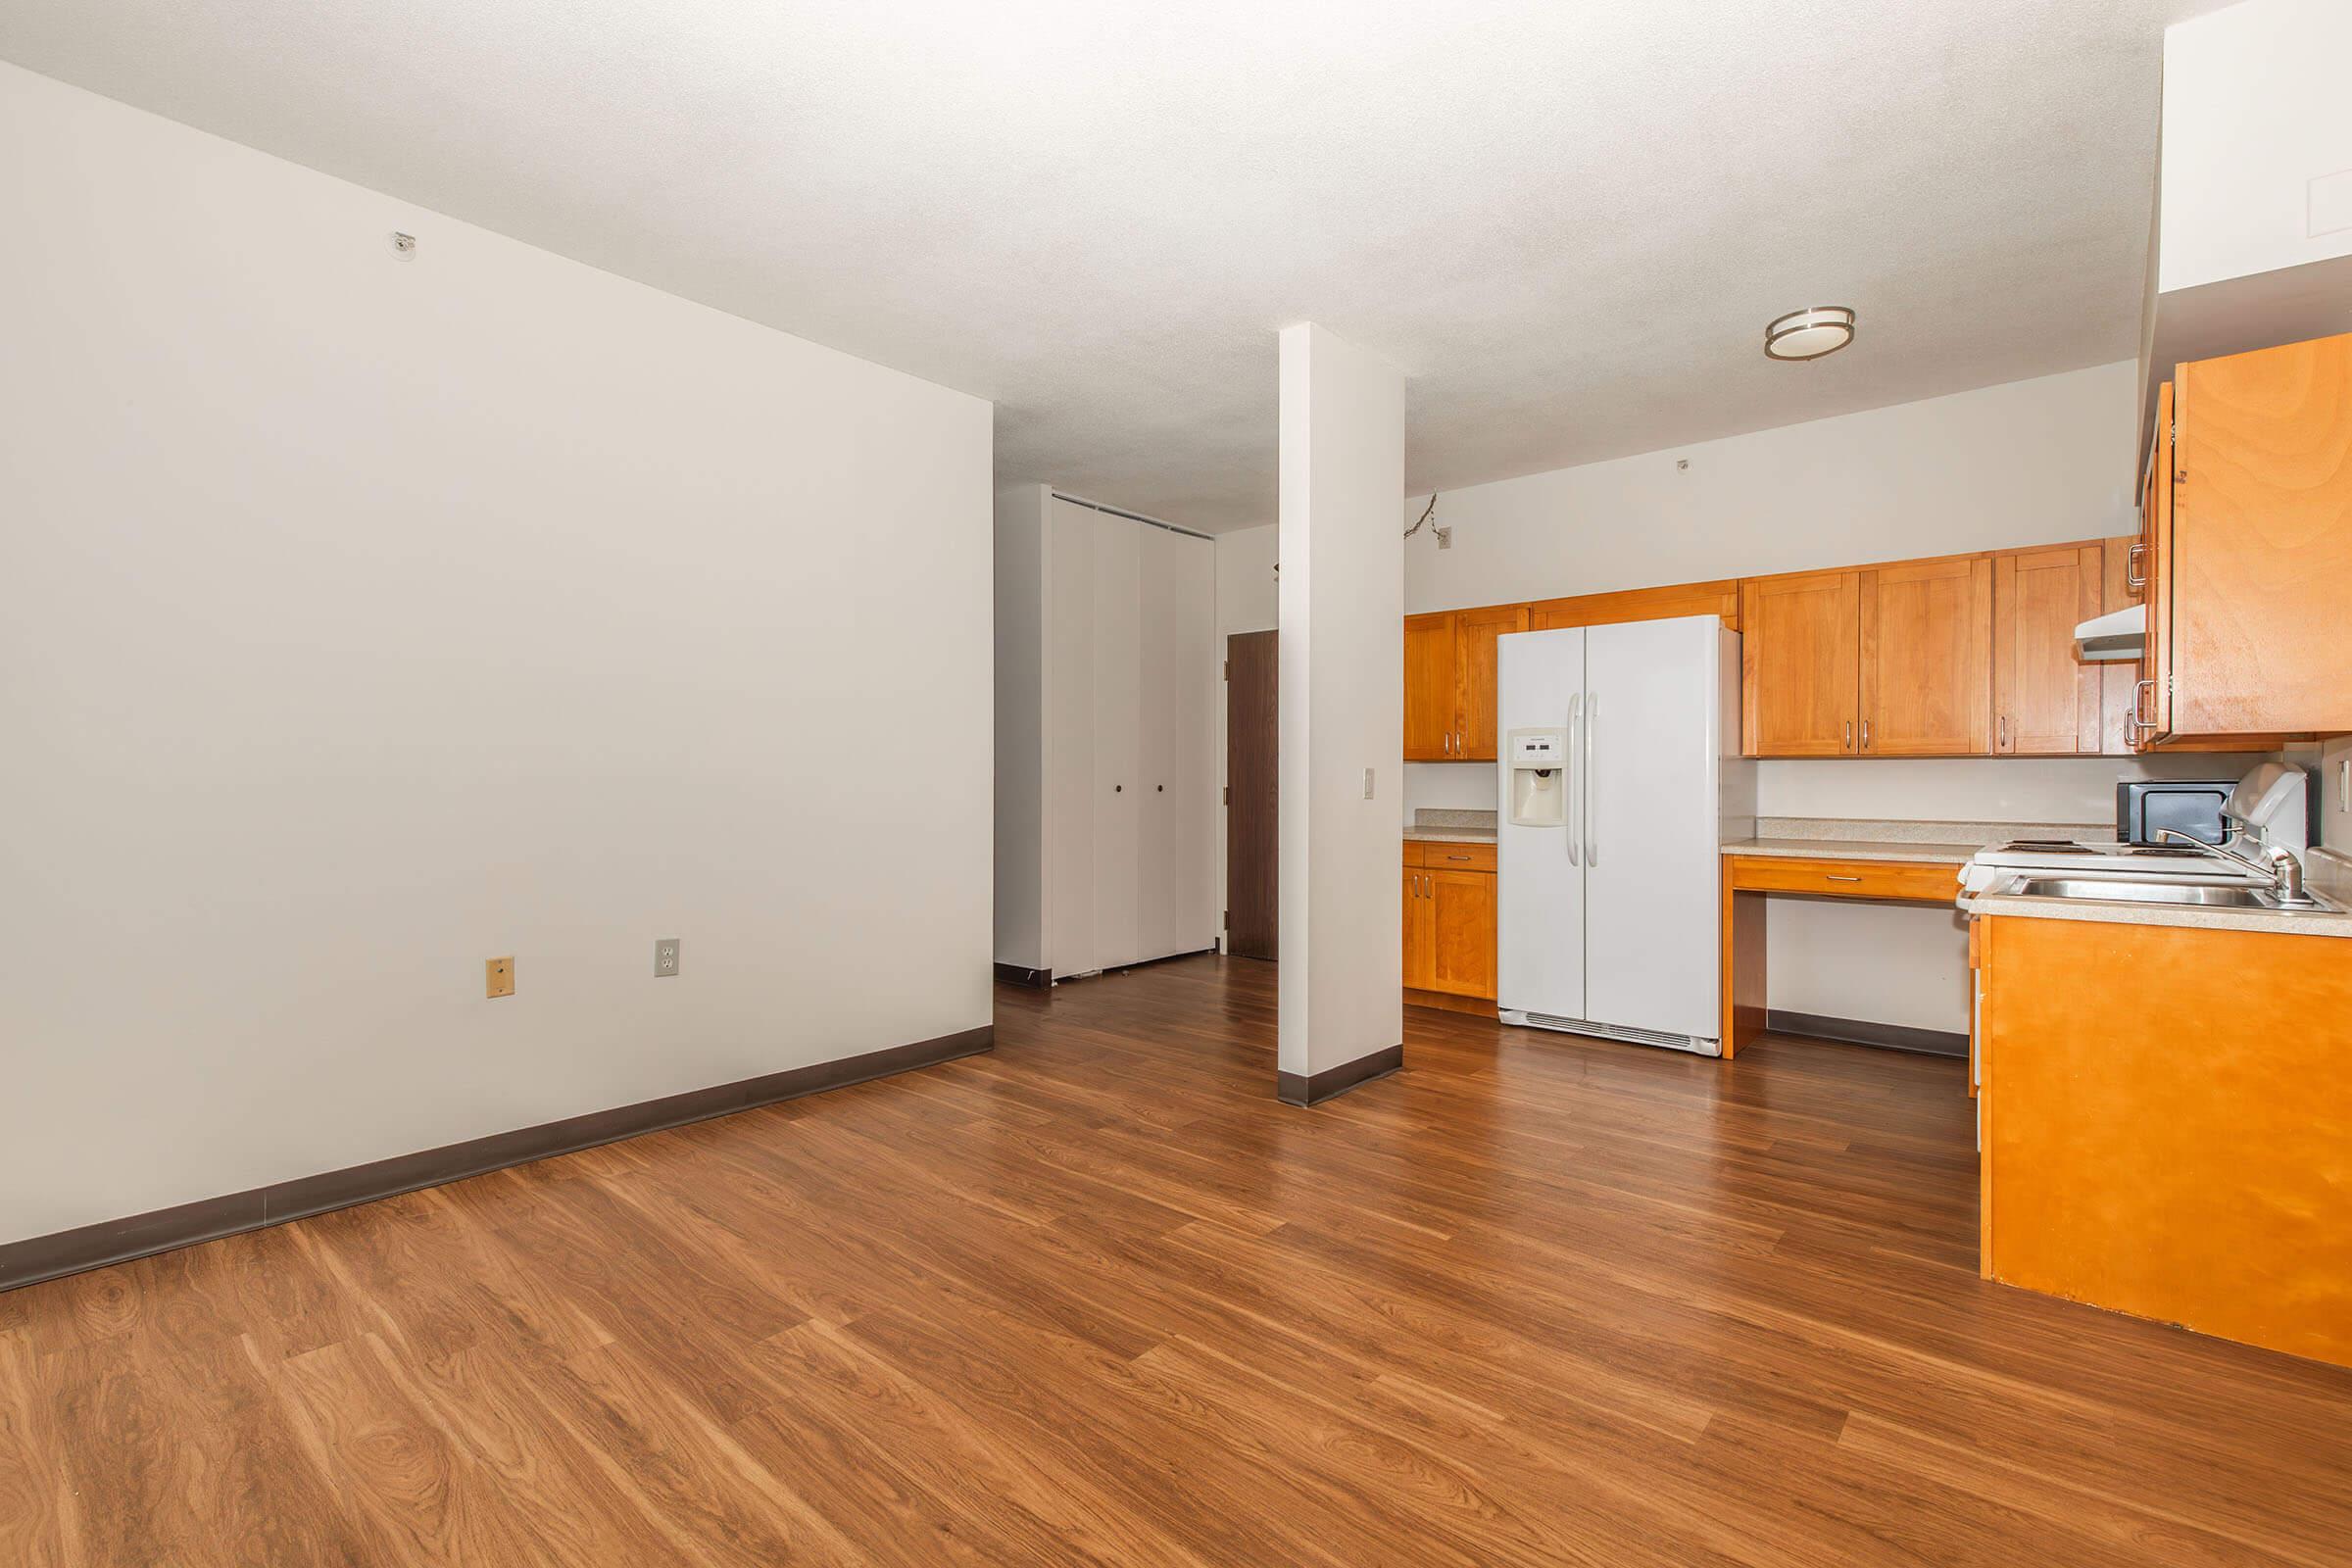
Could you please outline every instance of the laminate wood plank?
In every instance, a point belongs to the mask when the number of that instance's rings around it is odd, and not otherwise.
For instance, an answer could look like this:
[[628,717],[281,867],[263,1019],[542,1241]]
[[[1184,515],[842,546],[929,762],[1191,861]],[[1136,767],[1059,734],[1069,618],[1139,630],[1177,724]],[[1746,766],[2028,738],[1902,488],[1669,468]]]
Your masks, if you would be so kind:
[[628,1141],[0,1297],[0,1563],[518,1562],[1170,1564],[1818,1563],[2336,1564],[2352,1532],[2352,1373],[1987,1284],[1976,1275],[1974,1120],[1959,1062],[1784,1038],[1733,1063],[1411,1009],[1405,1071],[1308,1112],[1273,1101],[1274,968],[1200,957],[1044,991],[1001,987],[994,1054]]

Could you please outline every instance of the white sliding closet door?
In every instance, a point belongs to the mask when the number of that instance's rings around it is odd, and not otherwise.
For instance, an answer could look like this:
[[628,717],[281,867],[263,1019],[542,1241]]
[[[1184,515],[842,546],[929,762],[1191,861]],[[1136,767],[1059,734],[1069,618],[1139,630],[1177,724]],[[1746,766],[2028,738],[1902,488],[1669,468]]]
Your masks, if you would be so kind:
[[1110,969],[1151,956],[1143,946],[1142,900],[1143,799],[1150,791],[1150,781],[1142,778],[1142,707],[1145,690],[1145,640],[1141,612],[1145,576],[1145,536],[1165,531],[1098,513],[1094,540],[1094,967]]
[[1095,549],[1100,515],[1093,509],[1056,499],[1051,505],[1047,537],[1047,623],[1045,635],[1044,899],[1045,965],[1059,975],[1085,974],[1101,967],[1096,952],[1094,817],[1096,793],[1094,757],[1097,594]]
[[1209,541],[1161,528],[1142,527],[1141,632],[1141,854],[1140,915],[1142,955],[1151,957],[1200,951],[1213,944],[1218,923],[1211,908],[1213,800],[1217,774],[1212,756],[1214,678],[1213,548]]

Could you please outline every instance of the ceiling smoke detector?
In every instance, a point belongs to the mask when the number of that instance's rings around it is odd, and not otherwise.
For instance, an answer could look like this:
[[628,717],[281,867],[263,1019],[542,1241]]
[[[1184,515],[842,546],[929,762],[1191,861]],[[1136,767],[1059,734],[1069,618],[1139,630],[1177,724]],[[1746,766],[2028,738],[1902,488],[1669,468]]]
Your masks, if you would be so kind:
[[1787,361],[1807,361],[1819,359],[1848,345],[1855,336],[1856,312],[1849,307],[1824,306],[1795,311],[1773,320],[1766,328],[1764,351],[1769,358]]

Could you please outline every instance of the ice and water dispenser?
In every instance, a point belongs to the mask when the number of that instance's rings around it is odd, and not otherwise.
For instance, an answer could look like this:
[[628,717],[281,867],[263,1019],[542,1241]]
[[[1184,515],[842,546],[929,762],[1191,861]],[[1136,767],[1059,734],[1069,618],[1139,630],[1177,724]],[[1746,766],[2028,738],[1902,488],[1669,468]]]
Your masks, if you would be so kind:
[[1508,731],[1506,756],[1509,773],[1508,819],[1513,825],[1565,828],[1567,821],[1567,731],[1563,728],[1521,728]]

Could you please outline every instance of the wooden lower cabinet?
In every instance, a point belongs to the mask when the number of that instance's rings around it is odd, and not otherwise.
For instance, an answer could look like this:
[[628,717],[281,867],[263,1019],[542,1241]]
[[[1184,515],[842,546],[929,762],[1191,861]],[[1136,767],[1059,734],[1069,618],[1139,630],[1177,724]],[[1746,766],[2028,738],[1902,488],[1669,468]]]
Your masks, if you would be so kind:
[[2352,1052],[2332,1048],[2326,1025],[2352,1017],[2352,938],[1979,914],[1972,922],[1972,953],[1978,969],[1983,1273],[1993,1280],[2290,1353],[2352,1366]]
[[1455,845],[1406,843],[1402,875],[1403,986],[1408,990],[1493,1002],[1496,992],[1496,894],[1493,848],[1469,845],[1463,867],[1446,865],[1441,858]]

